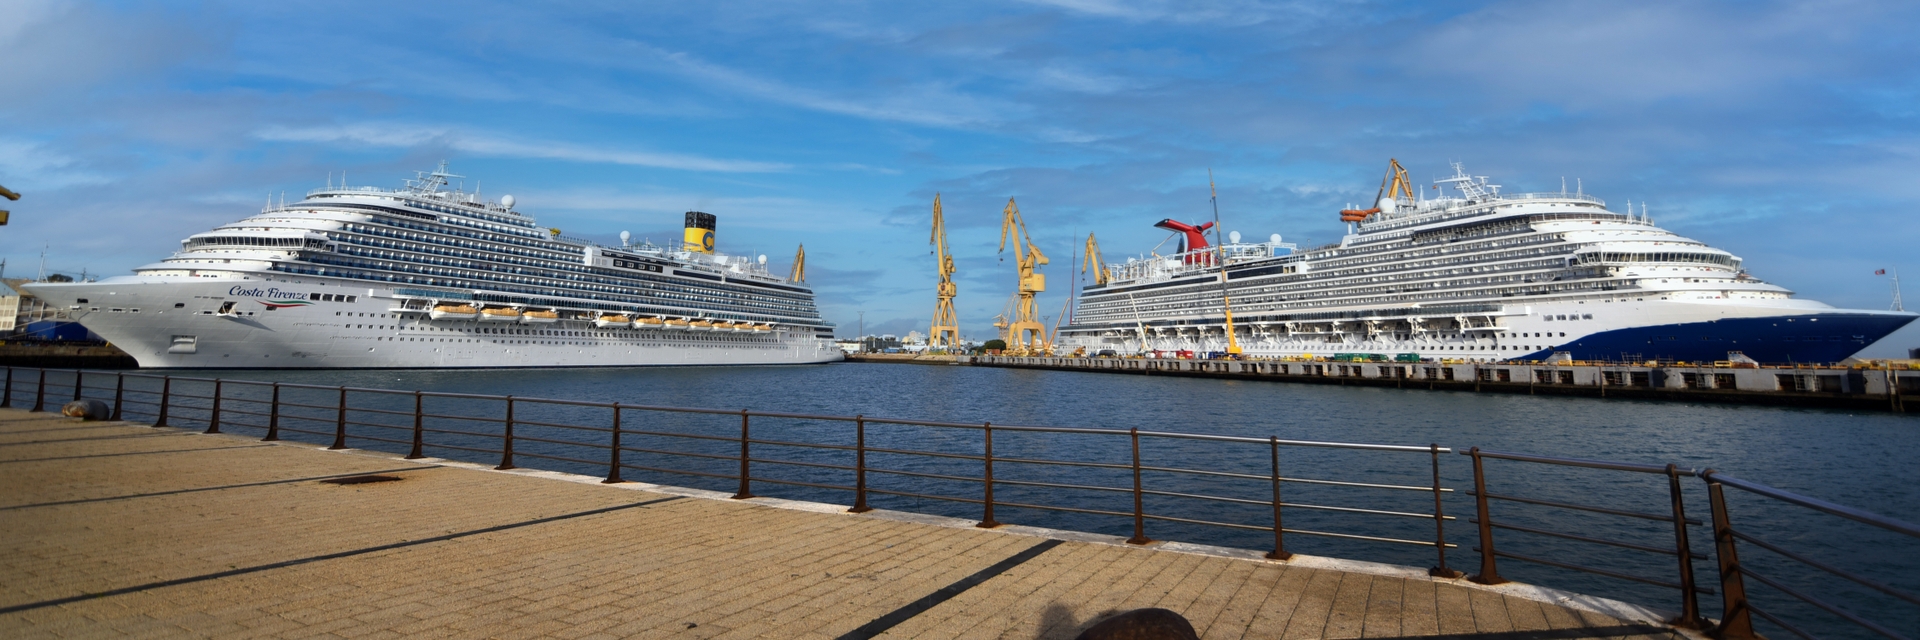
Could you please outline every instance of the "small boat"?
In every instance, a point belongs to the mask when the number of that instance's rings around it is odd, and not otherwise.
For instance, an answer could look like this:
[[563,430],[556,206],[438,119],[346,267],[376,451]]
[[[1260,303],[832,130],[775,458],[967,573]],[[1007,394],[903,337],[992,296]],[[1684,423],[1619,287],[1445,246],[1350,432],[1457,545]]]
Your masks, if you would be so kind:
[[484,322],[516,322],[522,319],[521,313],[518,309],[501,307],[488,307],[480,310],[479,319]]
[[663,324],[663,320],[657,317],[641,317],[634,320],[633,325],[635,329],[661,329]]
[[774,331],[774,327],[769,324],[761,324],[759,325],[753,325],[751,329],[752,332],[758,334],[771,333]]
[[747,333],[753,332],[752,331],[753,324],[744,322],[732,323],[729,328],[734,332]]
[[716,328],[713,322],[705,320],[696,320],[689,323],[689,329],[696,331],[711,331]]
[[609,314],[596,317],[593,321],[594,326],[601,328],[617,328],[630,326],[632,320],[626,315]]
[[683,319],[669,319],[664,321],[663,329],[672,330],[687,330],[691,329],[690,323]]
[[473,319],[477,317],[478,311],[474,306],[467,304],[440,304],[434,306],[428,315],[434,320],[450,320]]
[[520,322],[527,324],[546,323],[551,323],[556,322],[559,318],[559,314],[552,310],[531,310],[525,312],[520,318]]

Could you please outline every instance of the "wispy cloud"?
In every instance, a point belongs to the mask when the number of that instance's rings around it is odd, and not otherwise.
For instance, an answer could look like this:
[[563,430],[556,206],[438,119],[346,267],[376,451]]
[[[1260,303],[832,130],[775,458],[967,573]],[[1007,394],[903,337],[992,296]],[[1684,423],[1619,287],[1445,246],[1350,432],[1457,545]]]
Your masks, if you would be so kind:
[[683,76],[706,85],[763,100],[802,108],[854,117],[941,127],[959,128],[1000,122],[1026,111],[1020,104],[971,95],[957,90],[951,84],[932,81],[898,82],[860,92],[858,96],[838,95],[816,89],[773,80],[705,60],[690,53],[660,49],[640,43],[633,43],[634,47],[666,63]]
[[276,142],[337,143],[405,148],[435,146],[482,156],[557,160],[573,162],[600,163],[695,171],[757,173],[789,171],[793,167],[784,163],[721,159],[690,155],[597,147],[564,142],[524,140],[483,133],[471,133],[449,128],[393,123],[360,123],[356,124],[312,127],[266,126],[254,132],[253,138]]

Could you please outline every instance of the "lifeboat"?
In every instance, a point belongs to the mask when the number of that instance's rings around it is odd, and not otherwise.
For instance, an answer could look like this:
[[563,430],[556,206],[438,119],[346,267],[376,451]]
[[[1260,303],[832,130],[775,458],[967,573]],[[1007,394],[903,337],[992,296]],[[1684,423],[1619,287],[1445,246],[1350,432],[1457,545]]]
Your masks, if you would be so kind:
[[687,330],[691,329],[690,323],[683,319],[669,319],[664,321],[663,328],[669,330]]
[[599,315],[593,322],[594,326],[601,328],[616,328],[630,326],[631,320],[628,316],[615,314]]
[[759,325],[754,325],[751,327],[751,331],[757,334],[772,333],[775,328],[769,324],[763,324]]
[[454,320],[473,319],[477,317],[479,311],[471,305],[465,304],[438,304],[433,307],[429,313],[430,318],[434,320]]
[[520,321],[527,324],[534,324],[538,323],[543,324],[556,322],[559,318],[559,314],[552,310],[530,310],[522,314]]
[[633,326],[638,329],[661,329],[663,324],[663,320],[656,317],[640,317],[633,321]]
[[484,322],[518,322],[521,318],[521,313],[518,309],[494,307],[480,309],[479,319]]
[[710,331],[715,330],[716,326],[713,322],[705,320],[696,320],[689,323],[689,329],[696,331]]
[[741,322],[731,324],[730,329],[735,332],[748,333],[753,331],[753,323]]

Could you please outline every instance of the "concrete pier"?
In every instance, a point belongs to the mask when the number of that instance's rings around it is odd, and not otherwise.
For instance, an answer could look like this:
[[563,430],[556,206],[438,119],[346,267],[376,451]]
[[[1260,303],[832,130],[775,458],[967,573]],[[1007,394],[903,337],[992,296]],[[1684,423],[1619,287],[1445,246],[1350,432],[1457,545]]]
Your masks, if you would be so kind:
[[730,500],[720,493],[526,470],[496,471],[475,465],[167,429],[0,408],[0,634],[10,638],[135,636],[860,638],[865,637],[1069,638],[1113,612],[1159,606],[1186,615],[1205,638],[1359,638],[1516,632],[1510,638],[1679,637],[1656,621],[1660,614],[1620,603],[1516,584],[1487,587],[1407,568],[1302,556],[1283,562],[1260,559],[1256,552],[1172,544],[1129,546],[1118,539],[1013,526],[983,531],[967,521],[883,511],[852,515],[835,506],[764,498]]
[[986,356],[951,356],[908,359],[855,355],[848,359],[860,362],[906,362],[1133,374],[1268,380],[1282,382],[1599,397],[1841,408],[1905,413],[1920,410],[1920,370],[1808,365],[1796,366],[1637,365],[1592,363],[1503,363],[1369,362]]

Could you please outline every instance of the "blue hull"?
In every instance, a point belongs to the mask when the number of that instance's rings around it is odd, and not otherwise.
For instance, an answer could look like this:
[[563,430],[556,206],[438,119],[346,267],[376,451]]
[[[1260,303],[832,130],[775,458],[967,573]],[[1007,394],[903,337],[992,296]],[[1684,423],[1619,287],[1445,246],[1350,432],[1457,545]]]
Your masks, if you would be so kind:
[[1739,351],[1761,363],[1834,363],[1845,359],[1917,318],[1911,315],[1829,313],[1757,318],[1735,318],[1704,322],[1648,326],[1608,331],[1578,338],[1566,345],[1521,356],[1517,360],[1544,360],[1557,351],[1569,351],[1575,360],[1674,360],[1696,362],[1726,360],[1729,351]]

